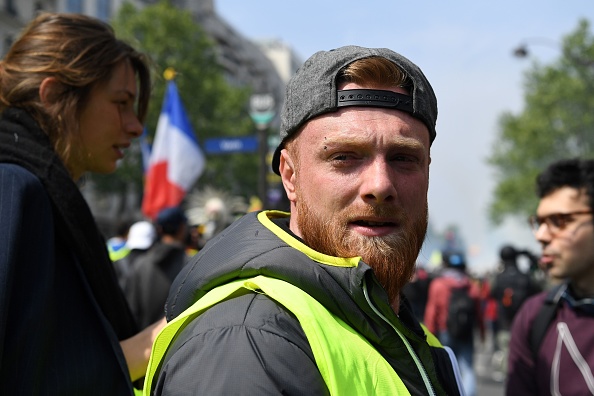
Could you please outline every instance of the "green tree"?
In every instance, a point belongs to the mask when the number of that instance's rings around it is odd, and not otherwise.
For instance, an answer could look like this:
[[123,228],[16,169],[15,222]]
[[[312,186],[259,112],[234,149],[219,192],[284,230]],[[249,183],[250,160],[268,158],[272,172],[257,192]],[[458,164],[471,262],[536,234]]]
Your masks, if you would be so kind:
[[[198,140],[202,145],[206,138],[247,135],[253,133],[254,127],[248,112],[249,88],[230,85],[225,78],[224,71],[217,61],[215,45],[187,11],[175,7],[166,0],[137,10],[131,3],[125,3],[111,22],[118,36],[149,55],[153,68],[153,88],[148,116],[145,125],[150,142],[154,135],[164,96],[166,81],[162,73],[171,66],[176,72],[175,80],[185,108]],[[256,154],[237,154],[224,156],[207,156],[205,171],[196,184],[196,188],[207,185],[248,197],[257,193],[258,158]],[[124,193],[131,184],[141,193],[143,183],[140,151],[137,145],[128,154],[114,175],[92,176],[99,192],[110,193]]]
[[564,38],[561,46],[562,54],[556,61],[549,65],[544,65],[534,62],[529,71],[525,73],[525,105],[523,110],[518,116],[508,112],[500,115],[498,136],[494,143],[488,162],[495,170],[497,183],[489,211],[490,218],[496,224],[501,223],[505,216],[512,215],[526,216],[536,210],[537,198],[534,193],[536,175],[552,162],[561,158],[592,157],[594,153],[594,40],[588,20],[580,20],[576,30]]

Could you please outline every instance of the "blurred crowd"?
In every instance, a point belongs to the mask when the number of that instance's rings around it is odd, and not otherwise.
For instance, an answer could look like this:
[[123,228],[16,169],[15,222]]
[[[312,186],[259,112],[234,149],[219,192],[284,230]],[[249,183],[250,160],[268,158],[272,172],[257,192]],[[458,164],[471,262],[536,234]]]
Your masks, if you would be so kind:
[[[423,322],[431,331],[439,337],[443,344],[452,347],[457,356],[466,390],[472,395],[476,389],[476,363],[474,359],[476,348],[488,352],[491,356],[489,376],[495,381],[502,382],[505,378],[511,324],[522,303],[541,290],[551,287],[556,281],[547,276],[544,270],[540,267],[538,257],[530,251],[518,248],[511,245],[501,246],[494,270],[480,276],[475,276],[469,271],[466,254],[460,250],[445,249],[438,253],[441,264],[436,266],[418,262],[413,278],[402,290],[419,321]],[[455,306],[453,291],[460,287],[473,301],[472,308],[466,313],[462,304]],[[450,321],[456,318],[458,327],[465,317],[469,317],[469,330],[453,338]]]

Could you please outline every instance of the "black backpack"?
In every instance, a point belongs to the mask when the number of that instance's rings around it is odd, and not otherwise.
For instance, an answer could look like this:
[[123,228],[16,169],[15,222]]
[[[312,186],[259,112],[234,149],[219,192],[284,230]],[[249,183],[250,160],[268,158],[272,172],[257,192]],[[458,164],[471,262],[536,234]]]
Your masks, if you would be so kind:
[[526,275],[518,272],[504,272],[497,277],[496,281],[496,285],[499,290],[498,302],[500,309],[499,314],[503,316],[506,321],[511,324],[512,321],[521,306],[528,297],[534,293],[532,289],[530,278]]
[[447,330],[451,339],[467,339],[472,338],[474,326],[476,322],[476,305],[474,299],[469,295],[470,287],[467,285],[460,287],[452,287],[448,309],[447,324]]

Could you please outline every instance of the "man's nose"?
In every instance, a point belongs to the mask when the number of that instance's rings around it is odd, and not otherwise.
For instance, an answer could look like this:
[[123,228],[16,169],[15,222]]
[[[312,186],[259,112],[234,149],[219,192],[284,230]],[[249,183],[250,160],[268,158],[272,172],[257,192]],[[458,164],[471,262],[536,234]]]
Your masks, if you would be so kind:
[[385,159],[376,159],[370,162],[362,174],[361,193],[362,198],[367,201],[371,201],[378,203],[389,202],[395,200],[397,195],[394,182],[395,172],[390,166]]

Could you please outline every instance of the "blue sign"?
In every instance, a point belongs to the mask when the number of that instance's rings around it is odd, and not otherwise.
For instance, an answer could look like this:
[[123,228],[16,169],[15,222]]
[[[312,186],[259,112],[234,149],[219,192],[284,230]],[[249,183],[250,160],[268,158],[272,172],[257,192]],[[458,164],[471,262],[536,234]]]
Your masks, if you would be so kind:
[[205,140],[204,147],[205,151],[209,154],[222,154],[244,152],[257,152],[258,148],[258,138],[255,136],[248,136],[244,137],[211,138]]

